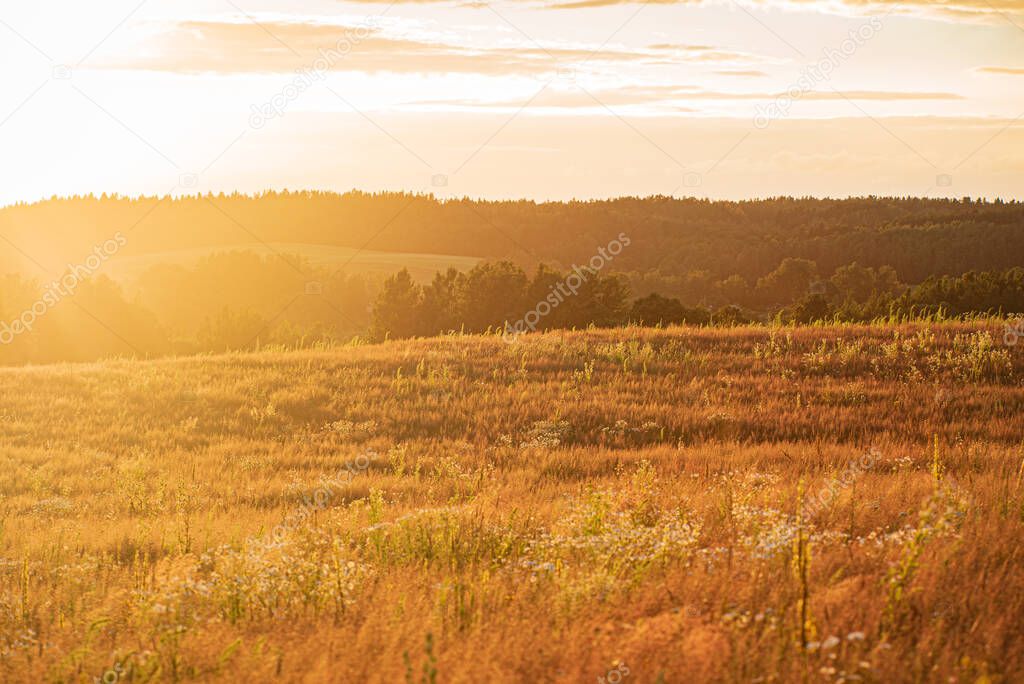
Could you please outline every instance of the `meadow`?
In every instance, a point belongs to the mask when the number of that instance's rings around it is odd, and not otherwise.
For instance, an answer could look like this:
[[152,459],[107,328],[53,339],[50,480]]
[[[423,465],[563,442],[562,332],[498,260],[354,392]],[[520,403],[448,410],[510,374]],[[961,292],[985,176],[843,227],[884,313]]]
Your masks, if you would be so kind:
[[245,243],[200,247],[123,257],[111,263],[103,272],[124,285],[130,293],[136,280],[148,270],[157,266],[175,265],[192,268],[205,257],[231,252],[253,253],[265,257],[283,257],[297,261],[302,260],[311,267],[320,267],[334,270],[345,268],[347,273],[388,275],[405,267],[418,280],[429,280],[435,272],[451,268],[469,270],[479,262],[480,258],[448,255],[374,251],[339,246],[283,242],[277,243],[264,243],[251,242]]
[[1024,682],[1024,344],[1007,346],[1000,321],[882,325],[588,330],[525,335],[510,344],[495,336],[451,336],[321,348],[0,369],[0,682],[611,682]]

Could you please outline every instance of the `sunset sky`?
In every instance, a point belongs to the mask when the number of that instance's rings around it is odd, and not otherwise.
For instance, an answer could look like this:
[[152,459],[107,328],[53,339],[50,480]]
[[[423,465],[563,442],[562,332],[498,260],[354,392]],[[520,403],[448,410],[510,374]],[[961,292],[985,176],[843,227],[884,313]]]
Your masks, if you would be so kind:
[[342,2],[334,0],[106,0],[99,2],[6,3],[0,11],[0,55],[5,83],[0,93],[0,204],[77,193],[165,194],[293,188],[405,190],[448,196],[554,199],[663,194],[739,199],[772,195],[896,195],[1024,197],[1024,0],[883,1],[795,0],[788,2],[561,0]]

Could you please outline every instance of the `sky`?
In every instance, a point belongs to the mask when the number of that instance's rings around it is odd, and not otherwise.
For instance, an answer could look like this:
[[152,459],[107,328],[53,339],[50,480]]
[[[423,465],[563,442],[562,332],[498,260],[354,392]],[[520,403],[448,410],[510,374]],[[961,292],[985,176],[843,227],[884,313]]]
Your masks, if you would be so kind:
[[165,195],[274,189],[401,190],[455,197],[561,200],[652,194],[737,199],[782,195],[807,196],[906,195],[1024,198],[1024,0],[878,0],[648,0],[397,0],[107,0],[92,2],[43,1],[0,5],[0,155],[0,204],[74,194]]

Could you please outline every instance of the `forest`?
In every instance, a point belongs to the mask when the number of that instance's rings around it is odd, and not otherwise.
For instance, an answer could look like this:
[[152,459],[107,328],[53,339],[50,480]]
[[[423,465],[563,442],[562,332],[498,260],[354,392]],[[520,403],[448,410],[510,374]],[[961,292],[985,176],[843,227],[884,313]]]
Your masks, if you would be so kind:
[[[752,285],[776,269],[785,257],[813,260],[824,275],[853,262],[872,268],[891,267],[902,282],[918,283],[933,275],[959,275],[968,271],[1001,270],[1017,266],[1024,251],[1024,204],[1017,202],[907,198],[801,199],[786,197],[736,202],[658,196],[565,202],[444,200],[428,195],[389,193],[268,192],[258,196],[226,195],[127,198],[117,196],[58,198],[39,203],[14,205],[0,210],[0,235],[35,257],[35,244],[61,251],[67,260],[75,260],[120,229],[128,238],[123,255],[231,245],[241,242],[323,244],[370,250],[473,256],[494,260],[508,259],[530,269],[542,262],[568,268],[624,232],[633,242],[616,260],[616,270],[667,279],[684,289],[694,273],[700,282],[722,282],[737,274]],[[5,249],[4,258],[18,255]]]
[[[558,203],[440,200],[429,195],[299,192],[209,196],[182,198],[76,197],[0,209],[0,233],[10,247],[0,261],[0,364],[90,360],[112,356],[148,357],[283,346],[304,347],[455,332],[512,331],[638,325],[842,322],[1024,312],[1024,207],[1021,203],[869,197],[843,200],[779,198],[739,203],[656,197]],[[386,274],[356,269],[347,261],[324,263],[270,247],[281,242],[294,245],[330,245],[354,250],[481,258],[475,267],[438,269],[431,279],[403,270]],[[151,264],[133,277],[117,277],[117,261],[148,256]],[[65,261],[26,269],[23,262],[44,249]],[[60,270],[75,284],[68,293],[49,284]],[[93,270],[73,267],[94,251],[104,257]],[[170,258],[189,250],[199,255],[190,259]],[[97,243],[117,248],[108,256]]]

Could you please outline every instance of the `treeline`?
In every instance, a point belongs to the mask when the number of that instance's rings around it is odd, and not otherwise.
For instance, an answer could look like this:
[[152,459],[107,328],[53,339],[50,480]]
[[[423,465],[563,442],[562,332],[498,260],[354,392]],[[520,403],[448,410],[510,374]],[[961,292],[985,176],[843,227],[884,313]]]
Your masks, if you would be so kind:
[[1003,315],[1024,312],[1024,268],[1015,268],[1000,272],[967,273],[961,276],[932,278],[917,286],[900,285],[891,268],[874,269],[851,263],[838,269],[826,280],[818,279],[815,263],[790,258],[758,283],[758,290],[773,301],[785,294],[791,298],[788,306],[758,312],[732,303],[713,308],[702,305],[688,306],[677,298],[651,293],[631,300],[627,279],[621,275],[604,275],[588,267],[563,273],[542,264],[531,277],[510,261],[482,263],[466,274],[451,269],[438,273],[429,285],[420,285],[404,270],[386,280],[374,307],[371,337],[377,340],[441,334],[454,331],[476,333],[491,331],[511,335],[554,329],[619,326],[627,324],[657,326],[685,324],[729,326],[754,322],[809,323],[822,321],[865,322],[882,318],[959,317],[978,314]]
[[262,256],[247,252],[232,252],[206,256],[193,265],[159,264],[148,269],[130,283],[120,284],[102,274],[76,281],[67,274],[53,282],[12,274],[0,277],[0,363],[13,364],[82,361],[115,356],[145,357],[245,350],[274,345],[291,347],[334,344],[367,334],[371,306],[380,287],[380,279],[367,275],[350,275],[325,267],[315,267],[296,255]]
[[902,289],[899,293],[873,291],[870,295],[858,299],[843,291],[829,287],[823,292],[809,294],[794,305],[780,312],[780,319],[786,322],[811,322],[821,320],[854,321],[867,321],[885,317],[906,318],[932,317],[939,316],[956,318],[980,314],[1007,315],[1024,314],[1024,268],[1014,268],[999,272],[969,272],[959,277],[932,277],[915,286]]
[[752,283],[740,274],[733,274],[717,281],[706,271],[693,272],[682,276],[665,277],[650,273],[644,274],[630,273],[624,274],[632,292],[641,297],[650,294],[660,294],[712,308],[733,305],[764,312],[789,304],[799,299],[814,288],[829,288],[830,292],[841,300],[867,301],[874,294],[889,295],[906,289],[891,266],[872,267],[854,263],[838,267],[831,276],[823,275],[817,263],[807,259],[787,257],[772,271]]
[[0,364],[84,361],[114,356],[151,357],[173,354],[250,350],[270,346],[303,347],[344,343],[358,337],[378,340],[453,332],[502,332],[511,336],[532,331],[632,324],[652,326],[680,324],[725,326],[756,322],[868,321],[879,318],[954,317],[975,314],[1011,314],[1024,312],[1024,268],[931,278],[913,287],[900,283],[890,269],[847,264],[823,279],[812,261],[787,259],[752,288],[758,297],[770,302],[791,297],[784,305],[757,309],[735,303],[711,306],[657,293],[633,296],[627,276],[587,266],[564,271],[542,264],[529,273],[510,261],[483,262],[466,272],[448,268],[421,284],[404,269],[381,282],[370,276],[348,275],[308,264],[298,257],[263,257],[249,253],[227,253],[206,257],[193,266],[162,264],[149,269],[127,288],[102,275],[82,280],[63,293],[52,285],[13,275],[0,277]]
[[[772,273],[786,257],[814,261],[823,277],[852,262],[875,269],[890,267],[902,283],[919,283],[932,276],[956,276],[969,271],[996,271],[1019,266],[1024,249],[1024,203],[912,198],[795,199],[786,197],[734,202],[656,196],[580,202],[439,200],[431,196],[390,193],[271,192],[256,196],[220,195],[180,198],[78,197],[0,208],[0,233],[37,259],[52,254],[60,265],[77,259],[118,230],[129,238],[121,251],[125,256],[189,249],[232,246],[251,241],[329,245],[381,251],[455,255],[512,261],[528,271],[545,262],[566,271],[623,232],[632,239],[632,245],[616,258],[615,270],[627,273],[637,296],[658,292],[692,302],[706,297],[710,306],[732,302],[754,306],[758,281]],[[17,252],[0,249],[0,273],[20,265]]]
[[627,318],[629,310],[629,291],[624,279],[617,276],[605,276],[588,266],[564,274],[542,264],[529,279],[523,270],[509,261],[482,263],[465,273],[451,269],[438,273],[428,285],[420,286],[405,269],[386,280],[374,307],[371,337],[375,340],[434,335],[449,332],[477,333],[499,330],[517,333],[558,328],[619,325]]

